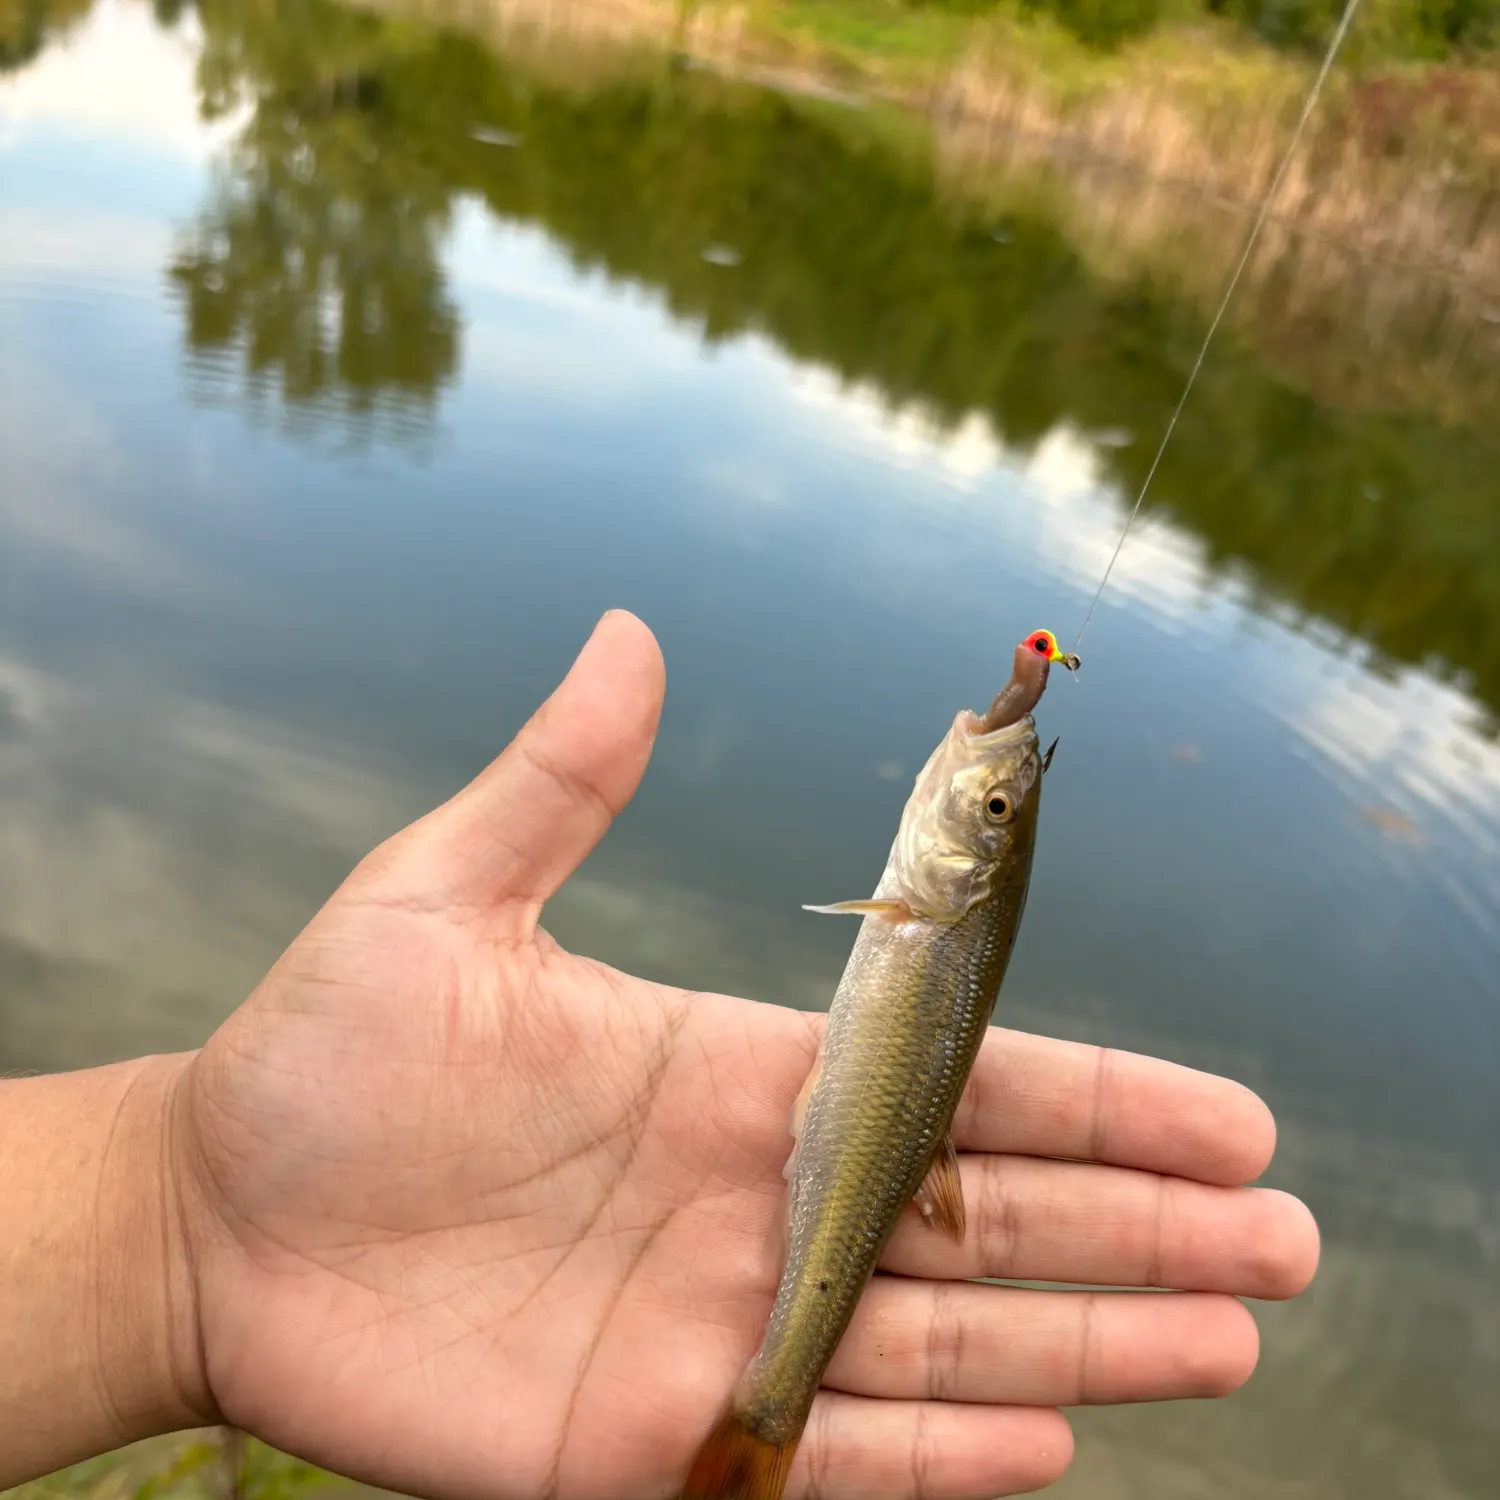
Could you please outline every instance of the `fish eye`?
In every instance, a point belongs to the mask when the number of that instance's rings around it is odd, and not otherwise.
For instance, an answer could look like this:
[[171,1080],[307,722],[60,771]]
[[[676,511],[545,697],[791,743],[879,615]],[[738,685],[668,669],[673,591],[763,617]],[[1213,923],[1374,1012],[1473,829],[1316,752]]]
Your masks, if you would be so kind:
[[1005,792],[999,789],[995,789],[987,793],[984,802],[984,810],[986,818],[993,823],[1001,824],[1009,821],[1013,814],[1014,809],[1011,797]]

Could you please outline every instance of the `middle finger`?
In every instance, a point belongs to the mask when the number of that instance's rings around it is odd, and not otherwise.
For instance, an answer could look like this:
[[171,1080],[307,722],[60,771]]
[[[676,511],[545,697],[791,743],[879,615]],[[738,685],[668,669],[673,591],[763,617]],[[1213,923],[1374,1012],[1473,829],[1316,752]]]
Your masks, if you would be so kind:
[[929,1227],[914,1210],[904,1214],[880,1263],[884,1270],[925,1278],[996,1278],[1213,1291],[1264,1299],[1295,1297],[1310,1282],[1318,1257],[1318,1233],[1308,1209],[1296,1198],[1272,1189],[1217,1186],[1123,1168],[1019,1156],[966,1155],[959,1160],[968,1220],[962,1245]]

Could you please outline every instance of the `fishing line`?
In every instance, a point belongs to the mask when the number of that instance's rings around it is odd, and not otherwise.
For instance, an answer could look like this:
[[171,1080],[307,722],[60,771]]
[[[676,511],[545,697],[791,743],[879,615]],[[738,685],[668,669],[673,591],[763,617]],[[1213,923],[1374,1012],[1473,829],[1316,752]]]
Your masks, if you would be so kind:
[[1301,114],[1277,172],[1264,196],[1238,262],[1234,269],[1146,475],[1073,642],[1071,651],[1074,655],[1092,619],[1205,360],[1209,348],[1250,259],[1269,213],[1361,0],[1348,0],[1302,109]]

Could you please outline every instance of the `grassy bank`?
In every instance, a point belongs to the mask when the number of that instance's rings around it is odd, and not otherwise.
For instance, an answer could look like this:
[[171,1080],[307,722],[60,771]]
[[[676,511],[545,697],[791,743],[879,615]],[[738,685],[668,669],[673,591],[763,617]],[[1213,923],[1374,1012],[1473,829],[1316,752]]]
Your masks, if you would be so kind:
[[[993,98],[1028,97],[1063,121],[1085,115],[1104,99],[1164,96],[1210,134],[1239,139],[1238,128],[1300,106],[1315,70],[1326,27],[1304,29],[1305,45],[1274,47],[1241,23],[1192,5],[1161,5],[1162,20],[1100,46],[1061,19],[1068,6],[1027,5],[1024,0],[957,0],[929,5],[890,0],[662,0],[678,13],[687,39],[708,49],[726,44],[943,111],[973,109],[994,113]],[[1421,12],[1416,0],[1364,0],[1330,82],[1317,135],[1321,144],[1386,159],[1404,156],[1428,165],[1441,158],[1472,181],[1500,181],[1500,51],[1481,46],[1449,48],[1448,55],[1421,55],[1423,48],[1393,41],[1392,11]],[[1128,15],[1141,0],[1099,0],[1098,15]]]
[[[1159,24],[1107,47],[1091,45],[1048,11],[1023,11],[1024,1],[947,0],[945,5],[916,6],[897,0],[551,0],[403,0],[399,7],[465,23],[508,40],[537,27],[574,37],[672,47],[690,61],[804,92],[899,104],[921,112],[933,125],[938,156],[956,182],[972,180],[976,164],[1038,160],[1057,170],[1103,167],[1183,200],[1156,215],[1164,221],[1206,208],[1248,212],[1268,190],[1318,62],[1306,47],[1276,48],[1225,16]],[[1416,11],[1415,0],[1366,0],[1296,160],[1272,207],[1272,222],[1387,267],[1425,271],[1481,295],[1479,318],[1500,295],[1500,51],[1471,49],[1440,58],[1407,57],[1390,42],[1392,10]],[[1100,0],[1111,15],[1148,0]]]
[[147,1440],[0,1493],[4,1500],[387,1500],[387,1493],[348,1481],[226,1429],[211,1428]]
[[[1156,28],[1106,49],[1092,46],[1048,15],[1003,8],[978,18],[886,0],[702,0],[678,19],[684,47],[731,66],[745,61],[926,109],[954,153],[984,156],[998,139],[1026,142],[1051,156],[1104,162],[1158,184],[1170,184],[1245,210],[1257,204],[1269,187],[1314,73],[1315,60],[1305,52],[1276,49],[1222,18]],[[1500,291],[1500,67],[1493,51],[1434,61],[1392,58],[1379,46],[1380,5],[1373,0],[1350,33],[1347,62],[1333,73],[1296,165],[1272,207],[1278,219],[1390,261],[1426,268]]]

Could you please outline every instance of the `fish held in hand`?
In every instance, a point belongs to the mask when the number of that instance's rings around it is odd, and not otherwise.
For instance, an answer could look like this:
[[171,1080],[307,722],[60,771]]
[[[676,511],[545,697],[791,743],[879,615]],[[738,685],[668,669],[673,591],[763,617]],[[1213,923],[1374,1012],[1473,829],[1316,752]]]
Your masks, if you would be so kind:
[[793,1109],[787,1260],[762,1343],[735,1388],[728,1411],[703,1444],[682,1491],[683,1500],[778,1500],[824,1372],[906,1204],[913,1200],[929,1226],[962,1241],[966,1215],[950,1124],[986,1029],[1018,933],[1030,878],[1044,765],[1032,716],[1054,662],[1075,669],[1049,632],[1037,631],[1015,647],[1013,676],[984,714],[961,711],[915,781],[874,896],[808,910],[859,915],[864,919],[830,1009],[825,1041]]

